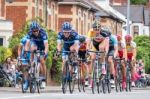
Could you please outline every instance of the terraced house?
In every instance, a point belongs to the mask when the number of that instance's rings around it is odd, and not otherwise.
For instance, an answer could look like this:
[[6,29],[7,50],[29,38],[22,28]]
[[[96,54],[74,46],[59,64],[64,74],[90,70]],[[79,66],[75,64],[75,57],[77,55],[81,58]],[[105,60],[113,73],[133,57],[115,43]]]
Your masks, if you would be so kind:
[[10,20],[13,22],[14,34],[18,32],[20,32],[24,25],[27,20],[32,19],[36,17],[41,17],[39,18],[43,19],[44,23],[48,28],[53,30],[57,32],[61,30],[61,25],[64,21],[68,21],[71,22],[75,30],[76,30],[81,34],[86,34],[91,27],[93,21],[94,15],[94,14],[97,10],[93,5],[91,2],[91,0],[5,0],[8,1],[12,1],[10,2],[5,2],[5,12],[3,13],[5,17],[6,20]]
[[13,26],[12,21],[7,21],[9,20],[6,21],[5,15],[6,17],[5,11],[6,13],[5,6],[5,0],[0,0],[0,46],[3,46],[8,47],[9,42],[9,38],[12,36],[13,30]]

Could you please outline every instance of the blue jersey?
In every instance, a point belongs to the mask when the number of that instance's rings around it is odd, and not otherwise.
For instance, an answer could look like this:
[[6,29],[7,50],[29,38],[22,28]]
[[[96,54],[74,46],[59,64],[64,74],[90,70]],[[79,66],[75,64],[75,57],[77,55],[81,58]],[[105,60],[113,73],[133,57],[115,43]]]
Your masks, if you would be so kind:
[[39,49],[40,49],[44,50],[45,48],[44,43],[47,42],[48,42],[48,37],[46,31],[42,29],[39,30],[39,35],[37,36],[33,35],[32,31],[29,31],[28,36],[28,40],[29,40],[35,44],[38,48]]
[[58,33],[57,42],[59,42],[63,41],[64,43],[64,49],[68,50],[70,47],[71,46],[75,43],[79,41],[79,36],[77,32],[73,31],[72,32],[68,38],[65,38],[64,34],[63,36],[63,32],[60,32]]
[[27,35],[25,36],[21,39],[20,45],[21,44],[22,46],[26,46],[25,45],[28,39],[28,35]]
[[111,34],[109,38],[109,50],[114,50],[114,47],[118,45],[117,38],[113,35]]

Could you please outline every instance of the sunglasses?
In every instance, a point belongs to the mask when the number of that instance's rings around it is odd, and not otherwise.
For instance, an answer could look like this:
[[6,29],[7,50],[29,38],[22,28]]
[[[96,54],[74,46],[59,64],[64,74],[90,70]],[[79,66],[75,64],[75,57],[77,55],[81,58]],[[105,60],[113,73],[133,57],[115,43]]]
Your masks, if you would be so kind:
[[32,32],[38,32],[40,30],[32,30]]

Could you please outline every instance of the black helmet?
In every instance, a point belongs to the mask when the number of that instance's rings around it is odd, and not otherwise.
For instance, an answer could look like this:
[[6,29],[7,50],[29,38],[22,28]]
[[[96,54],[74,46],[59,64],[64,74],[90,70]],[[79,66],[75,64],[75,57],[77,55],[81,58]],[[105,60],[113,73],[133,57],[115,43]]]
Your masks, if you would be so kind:
[[80,36],[79,39],[79,40],[81,43],[85,42],[86,38],[84,36]]
[[112,34],[110,32],[103,30],[101,30],[100,33],[103,37],[108,37]]

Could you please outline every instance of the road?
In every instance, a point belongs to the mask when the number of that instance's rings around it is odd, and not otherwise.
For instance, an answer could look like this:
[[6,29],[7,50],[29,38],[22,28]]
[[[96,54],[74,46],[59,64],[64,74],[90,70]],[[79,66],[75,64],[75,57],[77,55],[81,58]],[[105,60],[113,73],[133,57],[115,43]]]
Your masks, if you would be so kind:
[[79,93],[77,89],[75,91],[73,94],[71,94],[68,92],[65,94],[62,93],[60,89],[60,87],[50,87],[50,88],[43,91],[42,92],[41,94],[35,93],[36,94],[32,94],[28,92],[24,94],[19,91],[22,89],[8,88],[0,88],[0,99],[150,99],[150,88],[144,89],[135,89],[131,91],[133,92],[126,92],[116,93],[115,91],[111,91],[113,92],[109,94],[91,94],[93,93],[89,90],[86,90],[85,94],[84,92]]

